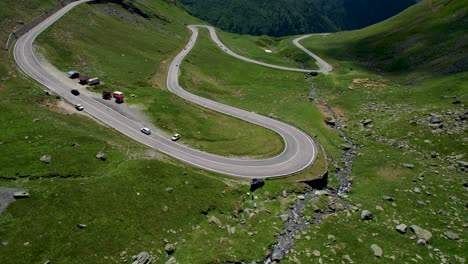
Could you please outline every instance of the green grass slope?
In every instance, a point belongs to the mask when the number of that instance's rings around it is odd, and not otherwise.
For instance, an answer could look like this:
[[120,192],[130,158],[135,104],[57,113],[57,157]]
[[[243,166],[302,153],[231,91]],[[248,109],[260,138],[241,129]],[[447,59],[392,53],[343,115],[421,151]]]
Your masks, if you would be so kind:
[[182,135],[181,142],[208,152],[229,156],[249,156],[257,158],[272,157],[282,152],[284,146],[282,138],[273,132],[249,123],[207,110],[180,99],[165,89],[166,74],[170,61],[184,46],[189,37],[189,31],[182,23],[196,23],[196,20],[179,10],[180,14],[176,14],[177,7],[162,1],[154,1],[154,7],[141,7],[140,11],[143,15],[128,11],[119,4],[101,4],[83,5],[78,7],[39,37],[38,42],[41,51],[51,62],[64,72],[74,69],[88,75],[98,76],[105,82],[105,86],[95,90],[99,93],[103,89],[120,90],[127,94],[126,104],[137,104],[146,110],[154,124],[170,134],[178,132]]
[[[0,263],[43,263],[49,260],[53,263],[112,263],[131,260],[131,256],[143,251],[150,252],[156,263],[165,263],[171,256],[164,251],[165,241],[176,244],[175,257],[185,263],[206,263],[262,259],[266,253],[264,248],[273,243],[281,225],[277,217],[288,205],[281,199],[277,199],[284,188],[291,192],[301,187],[293,184],[283,187],[283,182],[271,182],[257,193],[257,208],[250,214],[240,209],[253,208],[254,201],[246,198],[247,184],[187,166],[133,141],[66,106],[59,98],[44,95],[42,88],[17,71],[7,51],[0,49],[0,131],[0,186],[30,190],[30,198],[14,201],[0,216]],[[185,41],[178,33],[183,32],[181,26],[170,31],[165,28],[153,45],[147,41],[133,43],[131,50],[127,44],[123,51],[142,60],[153,60],[152,69],[158,68],[159,59],[169,59],[171,55],[148,55],[159,42],[164,54],[179,50],[160,40],[173,36],[172,45],[183,45]],[[25,20],[38,16],[42,9],[12,1],[3,1],[7,8],[1,9],[2,15],[0,35],[4,40],[19,20]],[[189,21],[189,17],[168,1],[148,1],[159,7],[159,15]],[[105,60],[109,58],[93,57],[80,62],[79,66],[88,69],[90,73],[99,73],[94,60]],[[118,23],[106,21],[118,31],[128,33],[127,20]],[[159,74],[144,71],[151,80],[145,80],[157,86]],[[208,216],[215,216],[223,222],[221,227],[208,222]],[[147,53],[139,56],[133,47],[143,43]],[[166,98],[156,100],[175,100],[174,105],[183,105],[167,93],[160,91]],[[114,69],[114,75],[133,76],[129,71]],[[107,154],[106,161],[97,160],[94,155],[101,151]],[[42,155],[52,156],[50,164],[43,164],[39,159]],[[100,19],[106,19],[102,16],[89,19],[101,30]],[[200,111],[202,115],[211,117],[209,113],[193,108],[180,108],[188,112]],[[44,10],[53,4],[44,0],[29,3],[43,4]],[[92,5],[82,9],[94,14],[96,6]],[[64,61],[74,55],[63,49]],[[237,230],[230,236],[226,230],[227,225]],[[70,33],[59,36],[65,42],[74,28],[70,28]],[[88,13],[78,11],[80,18],[87,17]],[[132,70],[147,70],[134,64]],[[85,229],[77,229],[79,223],[88,225]],[[201,240],[211,242],[199,247]],[[155,29],[147,29],[149,35]],[[71,62],[70,67],[79,67]],[[137,96],[143,101],[145,96]],[[89,70],[83,63],[90,65]],[[121,80],[104,78],[111,81]],[[213,254],[206,254],[209,249]]]
[[333,34],[325,37],[323,43],[312,38],[302,42],[320,54],[333,60],[358,62],[361,66],[377,71],[388,72],[423,71],[432,75],[448,74],[466,71],[468,67],[468,43],[466,39],[466,30],[468,23],[468,2],[464,0],[455,1],[439,0],[424,1],[393,17],[383,22],[358,31],[345,32]]
[[[353,164],[353,185],[349,197],[355,207],[351,212],[326,217],[321,225],[306,231],[311,241],[302,239],[296,243],[295,251],[284,263],[306,262],[311,263],[339,263],[350,259],[356,263],[408,263],[417,261],[422,263],[461,262],[466,258],[466,230],[467,210],[466,171],[461,162],[467,161],[467,107],[468,81],[466,69],[467,46],[465,42],[467,1],[444,1],[423,1],[399,15],[381,23],[362,30],[332,34],[326,37],[310,38],[302,42],[305,46],[330,62],[335,68],[334,72],[314,79],[320,97],[344,115],[345,131],[360,148]],[[432,238],[428,245],[418,245],[412,230],[402,235],[394,229],[400,223],[419,226],[431,232]],[[375,218],[370,221],[359,220],[363,209],[371,210]],[[376,244],[384,251],[381,258],[374,257],[371,244]],[[459,240],[450,240],[445,235],[449,230],[461,236]],[[433,114],[441,119],[441,124],[436,127],[430,121]],[[382,200],[383,195],[394,197],[394,202]],[[322,253],[320,257],[315,257],[311,254],[315,249]],[[362,120],[373,119],[370,125],[363,125]],[[404,167],[405,162],[413,164],[413,169]]]

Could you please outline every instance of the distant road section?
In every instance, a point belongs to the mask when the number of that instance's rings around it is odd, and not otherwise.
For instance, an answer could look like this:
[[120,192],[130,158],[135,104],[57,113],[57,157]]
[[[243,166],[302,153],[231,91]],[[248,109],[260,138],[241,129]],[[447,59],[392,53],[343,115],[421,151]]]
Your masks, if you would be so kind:
[[313,53],[308,50],[298,43],[299,41],[305,38],[316,35],[328,35],[326,34],[312,34],[304,36],[299,37],[293,40],[293,43],[302,50],[315,59],[319,67],[319,70],[315,70],[296,68],[287,67],[279,66],[254,60],[240,55],[235,53],[223,44],[219,39],[217,35],[214,27],[206,25],[190,25],[187,27],[193,31],[191,32],[197,31],[197,28],[207,28],[213,41],[224,51],[228,54],[243,61],[267,67],[276,69],[289,71],[309,73],[311,72],[328,73],[332,70],[332,66]]
[[[288,124],[254,113],[232,107],[189,93],[180,86],[178,81],[179,69],[184,58],[195,45],[198,35],[197,25],[188,26],[192,32],[192,36],[184,49],[175,57],[170,66],[167,79],[167,86],[170,91],[187,100],[202,106],[246,121],[274,131],[283,137],[285,144],[285,150],[279,155],[269,159],[253,160],[229,158],[211,154],[171,141],[168,135],[156,129],[151,135],[142,134],[140,129],[144,126],[108,107],[102,101],[84,93],[78,96],[72,95],[70,91],[77,86],[76,81],[64,78],[62,73],[57,70],[42,64],[36,57],[33,47],[33,42],[38,35],[74,7],[91,0],[81,0],[68,5],[35,27],[17,41],[14,48],[14,59],[18,66],[24,73],[56,93],[70,103],[83,105],[86,112],[93,117],[136,141],[174,157],[182,161],[207,170],[238,177],[251,178],[262,178],[284,176],[299,172],[307,168],[313,164],[317,156],[317,147],[312,138],[301,130]],[[247,62],[278,69],[302,72],[311,72],[307,70],[282,67],[255,61],[236,54],[229,50],[219,41],[213,28],[208,27],[212,33],[213,40],[230,55]],[[321,68],[320,72],[326,72],[326,68]]]

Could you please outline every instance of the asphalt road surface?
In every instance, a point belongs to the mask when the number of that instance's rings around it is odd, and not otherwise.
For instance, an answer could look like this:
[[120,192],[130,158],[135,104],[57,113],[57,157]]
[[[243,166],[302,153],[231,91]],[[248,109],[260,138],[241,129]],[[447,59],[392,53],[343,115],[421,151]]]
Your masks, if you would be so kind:
[[[289,175],[304,170],[313,164],[317,156],[317,148],[315,142],[304,132],[293,126],[255,113],[242,110],[194,95],[184,90],[178,83],[179,68],[184,58],[194,46],[198,36],[197,25],[187,26],[194,33],[187,45],[175,58],[171,64],[168,74],[167,85],[169,90],[187,100],[207,108],[253,123],[274,131],[283,137],[285,144],[285,150],[279,155],[272,158],[260,160],[250,160],[224,157],[207,153],[176,142],[172,142],[167,134],[155,129],[151,135],[145,135],[139,130],[146,124],[141,124],[121,114],[105,105],[102,99],[94,98],[82,92],[79,96],[72,95],[70,91],[77,87],[76,81],[64,78],[62,73],[45,65],[36,57],[33,47],[33,42],[38,35],[74,7],[90,0],[81,0],[68,5],[31,30],[17,41],[14,47],[14,58],[21,71],[60,96],[71,104],[83,104],[85,112],[102,122],[136,141],[174,157],[182,161],[207,170],[234,176],[248,178],[263,178]],[[219,41],[213,28],[209,27],[214,42],[228,54],[244,61],[282,70],[289,70],[303,72],[311,72],[310,70],[298,69],[277,66],[255,61],[233,53]],[[320,60],[321,72],[328,72],[328,67],[322,66]]]

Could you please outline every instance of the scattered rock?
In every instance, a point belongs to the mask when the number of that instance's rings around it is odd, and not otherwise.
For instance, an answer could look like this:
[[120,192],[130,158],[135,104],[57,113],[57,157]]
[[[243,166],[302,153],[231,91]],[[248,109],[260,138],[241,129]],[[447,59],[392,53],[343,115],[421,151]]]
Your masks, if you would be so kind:
[[151,264],[151,259],[149,253],[145,252],[142,252],[137,255],[132,257],[132,264]]
[[419,200],[418,199],[417,204],[421,206],[426,206],[426,203],[424,201]]
[[166,192],[171,193],[173,192],[173,188],[171,187],[167,187],[165,190]]
[[51,162],[51,156],[49,155],[44,155],[40,157],[40,161],[46,164],[47,164]]
[[382,257],[383,253],[382,249],[377,245],[376,244],[372,244],[371,247],[372,251],[373,249],[374,256],[379,257],[379,258]]
[[314,250],[312,254],[316,257],[320,257],[321,254],[320,251],[316,250]]
[[407,225],[403,224],[398,225],[396,226],[396,230],[400,233],[405,234],[407,231]]
[[172,257],[164,264],[176,264],[177,262],[175,258],[173,257]]
[[423,239],[418,239],[417,244],[419,245],[423,245],[427,244],[427,241]]
[[166,253],[170,255],[174,253],[176,248],[174,244],[170,243],[167,243],[164,248],[166,252]]
[[75,142],[76,143],[72,143],[71,146],[74,147],[80,147],[80,144]]
[[394,201],[396,200],[392,197],[385,195],[381,197],[383,198],[381,199],[388,201]]
[[373,218],[373,217],[372,213],[368,210],[363,210],[361,214],[361,219],[364,220],[372,220]]
[[303,195],[298,195],[297,199],[298,198],[300,200],[304,200],[305,198],[305,196]]
[[100,160],[105,161],[107,157],[108,156],[104,153],[100,152],[96,154],[96,158]]
[[85,224],[77,224],[77,228],[82,229],[86,228],[88,226]]
[[281,216],[280,214],[280,219],[284,222],[288,221],[289,217],[289,215],[287,214],[282,214]]
[[421,192],[420,188],[415,187],[414,190],[415,193],[420,193]]
[[365,119],[361,121],[361,124],[364,126],[366,126],[372,123],[374,121],[371,119]]
[[444,236],[449,239],[452,240],[456,240],[460,239],[459,235],[458,234],[451,231],[448,231],[444,233]]
[[26,191],[17,191],[19,192],[15,192],[13,195],[13,197],[16,199],[20,199],[27,198],[31,195]]
[[217,217],[213,216],[209,216],[208,218],[208,222],[217,226],[220,228],[222,227],[222,223]]
[[410,225],[410,229],[414,232],[417,237],[417,238],[425,240],[427,242],[429,242],[432,237],[432,233],[427,230],[424,229],[416,225],[412,225],[411,227]]
[[468,168],[468,162],[462,161],[457,161],[457,164],[461,167]]
[[377,211],[384,211],[384,209],[382,207],[377,205],[376,208]]
[[431,117],[429,119],[429,123],[433,124],[437,124],[442,123],[442,118],[440,116],[436,115],[431,115]]
[[407,168],[412,169],[416,166],[415,165],[411,163],[404,163],[403,166]]

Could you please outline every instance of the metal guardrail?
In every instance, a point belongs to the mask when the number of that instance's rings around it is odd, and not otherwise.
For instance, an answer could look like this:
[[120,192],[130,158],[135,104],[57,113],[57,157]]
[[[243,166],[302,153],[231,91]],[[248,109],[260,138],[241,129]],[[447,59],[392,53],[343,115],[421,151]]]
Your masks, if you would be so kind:
[[73,2],[78,1],[76,0],[62,0],[64,1],[60,1],[60,3],[43,14],[35,18],[21,27],[15,30],[11,33],[10,33],[6,42],[5,50],[9,50],[14,42],[20,37],[26,33],[34,27],[52,15],[65,6]]

